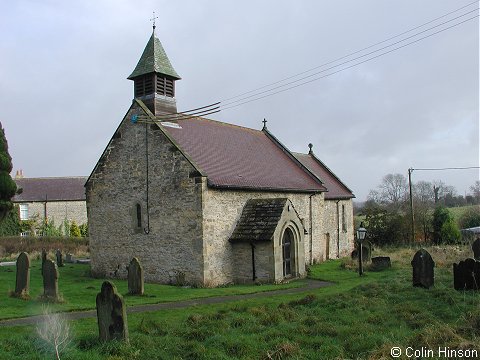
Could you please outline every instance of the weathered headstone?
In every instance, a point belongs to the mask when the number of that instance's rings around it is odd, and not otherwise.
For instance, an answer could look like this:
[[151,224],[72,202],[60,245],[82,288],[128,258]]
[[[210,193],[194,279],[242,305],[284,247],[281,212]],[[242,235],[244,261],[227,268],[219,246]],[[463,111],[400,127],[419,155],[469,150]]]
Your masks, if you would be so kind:
[[144,273],[143,268],[138,260],[135,256],[131,261],[127,268],[128,272],[128,293],[138,295],[143,295],[144,291]]
[[[363,263],[367,262],[371,260],[371,248],[367,245],[369,244],[362,244],[362,261]],[[357,244],[357,247],[352,251],[351,256],[352,259],[358,259],[359,254],[358,253],[359,247]]]
[[57,301],[59,300],[58,283],[59,274],[57,266],[52,260],[46,260],[43,266],[43,280],[44,292],[43,297],[50,300]]
[[479,260],[480,260],[480,238],[477,238],[472,244],[472,248],[474,255],[474,259]]
[[372,268],[376,270],[381,270],[386,269],[391,267],[391,261],[390,257],[383,256],[379,256],[377,257],[373,257],[371,258],[372,264]]
[[15,296],[22,297],[27,297],[29,294],[30,270],[30,261],[27,252],[22,252],[18,257],[16,263],[16,277]]
[[66,253],[65,262],[68,263],[73,263],[75,262],[73,258],[73,255],[70,253]]
[[63,257],[62,253],[60,249],[57,249],[56,252],[56,262],[58,267],[63,267],[64,265],[63,261]]
[[109,281],[105,281],[102,285],[101,292],[97,294],[96,301],[98,328],[99,326],[99,337],[101,341],[122,340],[128,342],[128,329],[125,302],[122,297],[118,292],[114,284]]
[[414,286],[423,287],[427,289],[434,285],[434,268],[435,264],[430,254],[424,249],[420,249],[414,256],[411,262],[413,269],[413,277],[412,281]]
[[41,272],[43,275],[43,269],[45,262],[47,259],[47,253],[46,249],[43,248],[42,250],[41,257],[42,261],[41,266]]
[[457,290],[480,290],[480,261],[470,258],[463,261],[460,261],[459,264],[453,263],[454,280],[454,288]]

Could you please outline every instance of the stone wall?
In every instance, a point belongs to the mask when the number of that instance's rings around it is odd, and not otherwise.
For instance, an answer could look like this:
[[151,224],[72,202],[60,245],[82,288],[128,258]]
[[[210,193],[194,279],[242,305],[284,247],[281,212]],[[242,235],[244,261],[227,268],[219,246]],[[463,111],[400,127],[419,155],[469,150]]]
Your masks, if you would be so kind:
[[[354,231],[353,208],[353,203],[351,199],[346,200],[325,200],[324,217],[324,232],[323,232],[325,248],[324,253],[326,257],[323,259],[329,259],[341,257],[349,255],[354,246]],[[345,215],[343,217],[342,215],[343,210]],[[328,238],[329,239],[328,246],[327,244]],[[327,249],[329,250],[327,255]]]
[[[86,202],[81,200],[77,201],[48,201],[46,206],[47,216],[48,219],[53,219],[55,224],[57,226],[63,223],[64,220],[72,221],[73,220],[79,225],[87,223],[87,219]],[[32,202],[30,203],[21,203],[28,205],[29,219],[38,217],[43,223],[45,211],[44,202]]]
[[[209,188],[204,183],[203,207],[204,211],[203,224],[205,270],[205,278],[210,280],[213,286],[234,281],[236,269],[234,265],[233,246],[228,241],[241,215],[245,203],[252,198],[289,198],[303,222],[304,227],[310,233],[304,236],[305,263],[309,264],[313,261],[321,261],[324,257],[323,252],[325,248],[324,244],[323,213],[324,194],[318,194],[289,193],[279,192],[229,191]],[[310,218],[312,218],[312,230],[310,230]]]
[[[250,243],[236,243],[232,245],[232,249],[235,255],[233,260],[234,262],[234,267],[233,282],[239,284],[252,283],[253,281],[252,249]],[[263,283],[269,283],[274,281],[273,274],[274,267],[273,252],[273,242],[260,242],[255,244],[254,254],[255,260],[255,268],[256,282]]]
[[[144,112],[135,102],[114,135],[93,173],[87,185],[87,204],[92,265],[92,272],[98,276],[111,276],[126,277],[126,267],[133,257],[137,257],[143,266],[146,281],[165,283],[187,282],[194,283],[203,283],[202,222],[202,183],[197,184],[194,175],[194,168],[155,124],[131,123],[130,115]],[[148,134],[149,210],[147,213],[147,191],[146,130]],[[137,226],[137,204],[141,205],[141,227]],[[148,233],[148,218],[150,229]]]

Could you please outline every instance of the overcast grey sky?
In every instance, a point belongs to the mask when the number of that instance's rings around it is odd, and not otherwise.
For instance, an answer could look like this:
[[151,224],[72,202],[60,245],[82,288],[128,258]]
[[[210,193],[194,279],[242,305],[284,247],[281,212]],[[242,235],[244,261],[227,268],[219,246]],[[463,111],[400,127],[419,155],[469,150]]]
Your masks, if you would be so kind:
[[[174,67],[182,78],[177,84],[176,92],[178,109],[185,110],[227,98],[306,70],[383,40],[471,3],[467,0],[339,0],[335,1],[311,0],[204,0],[171,1],[137,0],[80,1],[42,0],[2,1],[0,15],[0,119],[5,129],[15,170],[20,169],[29,177],[89,175],[109,140],[131,103],[134,85],[126,78],[133,70],[151,34],[152,10],[157,13],[157,33]],[[339,73],[294,89],[212,115],[213,119],[258,129],[266,117],[269,130],[292,151],[306,152],[308,142],[314,143],[314,152],[353,190],[359,200],[364,200],[370,190],[378,185],[386,173],[406,173],[409,167],[423,168],[479,166],[479,24],[477,18],[425,40]],[[414,181],[438,179],[456,187],[461,195],[480,177],[478,170],[443,172],[414,172]],[[474,5],[431,24],[435,25],[479,7]],[[457,21],[477,15],[478,11]]]

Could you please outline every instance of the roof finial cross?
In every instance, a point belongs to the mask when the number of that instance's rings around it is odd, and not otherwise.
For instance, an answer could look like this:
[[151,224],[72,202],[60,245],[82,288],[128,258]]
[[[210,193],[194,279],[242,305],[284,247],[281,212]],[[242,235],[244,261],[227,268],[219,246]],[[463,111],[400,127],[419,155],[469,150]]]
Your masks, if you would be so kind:
[[263,124],[263,129],[264,129],[268,128],[266,126],[267,120],[264,118],[263,122],[262,120]]
[[158,19],[158,16],[155,16],[155,11],[153,11],[153,17],[149,20],[153,22],[153,29],[154,31],[156,27],[155,20]]

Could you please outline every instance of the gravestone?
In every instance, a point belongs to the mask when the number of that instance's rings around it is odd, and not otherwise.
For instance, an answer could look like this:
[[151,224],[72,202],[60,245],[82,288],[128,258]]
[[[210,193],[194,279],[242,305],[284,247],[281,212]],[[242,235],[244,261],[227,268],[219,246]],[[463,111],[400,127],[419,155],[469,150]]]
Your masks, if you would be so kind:
[[472,248],[474,255],[474,259],[479,260],[480,260],[480,238],[477,238],[472,244]]
[[73,258],[73,255],[70,253],[66,253],[65,262],[68,263],[73,263],[75,262]]
[[375,270],[381,270],[386,269],[391,267],[391,261],[390,257],[383,256],[379,256],[377,257],[373,257],[371,258],[372,264],[372,268]]
[[58,267],[63,267],[64,265],[63,261],[63,257],[62,253],[60,249],[57,249],[56,252],[56,262]]
[[22,252],[18,257],[16,263],[16,278],[15,295],[20,297],[24,297],[28,296],[29,292],[30,272],[30,261],[27,252]]
[[460,261],[459,264],[453,263],[454,282],[454,288],[457,290],[480,290],[480,261],[470,258],[463,261]]
[[127,268],[128,272],[128,293],[138,295],[143,295],[144,291],[144,275],[143,268],[138,260],[135,256],[131,261]]
[[41,272],[43,275],[43,269],[45,262],[47,259],[47,253],[46,249],[43,248],[41,254],[42,263],[41,264]]
[[413,270],[413,277],[412,281],[414,286],[423,287],[429,289],[434,283],[434,268],[435,264],[430,254],[424,249],[419,249],[421,250],[417,251],[412,260],[411,263]]
[[99,326],[99,337],[101,341],[119,340],[128,342],[128,329],[125,302],[122,297],[118,292],[114,284],[109,281],[105,281],[102,285],[101,292],[97,294],[96,301],[98,328]]
[[[363,263],[367,262],[371,260],[371,247],[367,244],[362,244],[362,261]],[[351,254],[351,258],[355,260],[359,258],[358,250],[359,248],[357,243],[357,247],[353,250]]]
[[58,282],[59,274],[57,266],[52,260],[46,260],[43,266],[43,280],[44,292],[43,296],[49,300],[58,301],[59,299],[58,286]]

